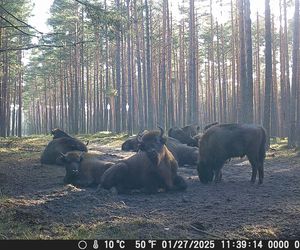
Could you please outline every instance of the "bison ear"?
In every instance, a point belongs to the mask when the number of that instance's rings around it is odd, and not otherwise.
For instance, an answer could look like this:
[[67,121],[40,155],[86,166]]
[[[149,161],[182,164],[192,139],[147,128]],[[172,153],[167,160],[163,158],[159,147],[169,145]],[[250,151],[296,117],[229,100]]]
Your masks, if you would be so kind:
[[166,136],[164,136],[164,129],[159,126],[158,127],[160,130],[160,140],[162,144],[165,144],[167,139],[166,140]]

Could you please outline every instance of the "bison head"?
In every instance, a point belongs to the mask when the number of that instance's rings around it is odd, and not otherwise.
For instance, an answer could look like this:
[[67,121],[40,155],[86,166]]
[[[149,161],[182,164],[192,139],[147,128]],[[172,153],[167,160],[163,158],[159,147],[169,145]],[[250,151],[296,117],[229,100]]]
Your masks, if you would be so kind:
[[53,139],[55,139],[63,137],[70,137],[69,135],[62,130],[58,128],[56,128],[52,130],[51,133],[53,135]]
[[149,132],[148,130],[143,130],[145,131],[140,131],[137,135],[133,137],[128,139],[122,144],[121,149],[124,151],[130,151],[137,152],[139,149],[139,142],[140,142],[143,135]]
[[158,164],[160,154],[163,149],[166,142],[166,138],[164,135],[164,131],[163,129],[159,127],[160,131],[149,131],[146,133],[140,138],[138,138],[139,145],[139,149],[142,151],[146,152],[151,161],[155,162],[154,163]]
[[181,142],[181,143],[186,144],[189,146],[198,146],[197,141],[197,140],[193,138],[190,134],[188,134],[181,128],[174,127],[169,129],[168,134],[169,136],[174,138]]
[[201,160],[198,163],[197,169],[200,180],[202,183],[206,184],[213,181],[214,173],[211,167],[205,162]]
[[65,154],[61,153],[61,156],[59,160],[62,162],[66,169],[66,174],[64,178],[64,183],[68,184],[70,183],[74,183],[74,182],[77,178],[79,173],[79,169],[81,161],[82,161],[84,152],[74,151],[72,151]]

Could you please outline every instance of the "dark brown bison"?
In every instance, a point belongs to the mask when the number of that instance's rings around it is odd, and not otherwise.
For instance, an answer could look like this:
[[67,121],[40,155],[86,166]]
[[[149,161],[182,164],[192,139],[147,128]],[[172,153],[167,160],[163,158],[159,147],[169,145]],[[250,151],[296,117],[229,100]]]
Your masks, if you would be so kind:
[[103,175],[101,184],[104,189],[109,189],[115,186],[119,193],[126,193],[131,190],[136,189],[140,189],[148,193],[154,193],[162,189],[166,191],[185,190],[187,185],[183,178],[177,175],[178,164],[172,154],[165,145],[166,139],[163,135],[163,130],[160,131],[150,131],[143,135],[139,142],[139,151],[134,155],[117,163],[108,169]]
[[64,179],[64,184],[71,184],[82,187],[92,186],[100,184],[102,175],[109,167],[113,165],[113,163],[99,160],[96,155],[80,151],[71,151],[61,155],[60,159],[66,169],[66,173]]
[[[195,165],[197,164],[198,156],[198,151],[199,151],[197,147],[191,147],[178,141],[177,139],[170,137],[166,137],[166,143],[165,143],[168,149],[173,155],[177,161],[179,166],[190,165]],[[137,152],[139,148],[139,142],[140,135],[137,135],[126,140],[122,145],[122,150],[125,151],[130,151]],[[146,130],[143,133],[149,132]]]
[[181,143],[186,144],[189,146],[198,146],[198,144],[197,140],[192,137],[189,133],[185,132],[182,128],[175,127],[168,129],[168,136],[176,139],[181,142]]
[[86,145],[79,140],[75,138],[68,136],[66,137],[61,137],[54,139],[48,143],[41,156],[41,163],[44,164],[57,164],[61,165],[57,162],[57,158],[62,155],[60,154],[62,153],[64,154],[70,151],[74,151],[75,150],[87,152],[88,150]]
[[266,134],[263,127],[250,124],[222,124],[218,125],[215,125],[208,129],[207,130],[202,137],[199,143],[199,160],[197,169],[200,180],[203,183],[213,182],[213,178],[217,182],[221,180],[222,176],[221,169],[226,160],[235,157],[242,157],[246,155],[252,167],[252,173],[251,182],[254,183],[256,179],[257,170],[259,174],[259,183],[263,183],[264,173],[263,165],[265,157],[266,147]]
[[54,128],[56,129],[52,129],[51,134],[53,135],[53,139],[55,139],[65,137],[71,137],[71,136],[67,134],[67,133],[62,130],[58,128]]
[[212,122],[214,123],[211,123],[205,126],[204,128],[204,132],[211,127],[220,123],[216,122]]
[[184,132],[185,133],[189,136],[193,137],[198,134],[200,130],[200,126],[196,125],[187,125],[183,127],[182,128],[182,129]]
[[138,140],[140,140],[143,135],[144,134],[148,132],[148,130],[143,130],[145,131],[141,131],[135,136],[133,136],[129,138],[121,145],[121,149],[124,151],[130,151],[137,152],[138,150]]
[[198,147],[192,147],[185,144],[183,144],[174,138],[170,137],[168,137],[166,143],[166,145],[169,150],[177,161],[179,166],[192,165],[197,165],[199,151]]

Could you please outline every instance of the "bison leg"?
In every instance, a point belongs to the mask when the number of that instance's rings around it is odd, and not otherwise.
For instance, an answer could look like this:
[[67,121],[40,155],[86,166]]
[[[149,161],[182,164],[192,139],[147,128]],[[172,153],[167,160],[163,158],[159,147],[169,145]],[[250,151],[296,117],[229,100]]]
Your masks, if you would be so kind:
[[257,168],[258,164],[257,160],[253,159],[253,157],[247,155],[249,161],[252,167],[252,170],[251,183],[255,183],[257,174],[258,166]]
[[257,183],[262,184],[263,183],[264,173],[263,163],[259,163],[258,169],[259,177],[259,182]]
[[215,183],[221,182],[222,178],[222,173],[221,169],[219,169],[215,171],[214,175],[215,175],[214,179]]

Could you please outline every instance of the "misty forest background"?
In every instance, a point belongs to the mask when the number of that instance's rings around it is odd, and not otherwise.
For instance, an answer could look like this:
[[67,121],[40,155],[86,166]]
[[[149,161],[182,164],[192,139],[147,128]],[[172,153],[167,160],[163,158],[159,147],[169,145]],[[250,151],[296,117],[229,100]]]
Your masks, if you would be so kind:
[[[188,124],[197,124],[202,127],[211,122],[240,122],[262,124],[271,137],[288,137],[288,143],[291,148],[300,145],[299,21],[299,0],[271,0],[280,9],[279,15],[270,11],[270,0],[265,0],[264,14],[250,12],[251,0],[181,0],[176,4],[170,0],[54,0],[50,11],[51,17],[47,20],[52,32],[42,33],[27,23],[34,4],[29,0],[0,0],[0,136],[20,136],[34,134],[48,134],[52,128],[58,127],[72,134],[94,133],[104,131],[135,133],[142,129],[153,129],[159,125],[167,129],[173,126],[182,126]],[[25,63],[24,58],[31,51],[29,61]]]

